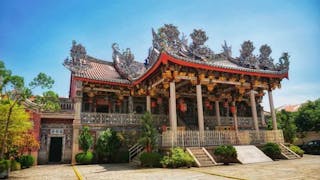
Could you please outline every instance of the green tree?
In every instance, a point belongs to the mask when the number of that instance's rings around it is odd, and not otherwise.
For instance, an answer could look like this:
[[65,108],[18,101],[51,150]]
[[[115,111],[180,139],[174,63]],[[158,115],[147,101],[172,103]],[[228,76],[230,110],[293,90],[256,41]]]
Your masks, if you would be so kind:
[[279,128],[282,129],[285,141],[288,142],[293,143],[296,138],[296,132],[297,128],[295,124],[294,117],[295,119],[295,114],[291,112],[288,112],[284,110],[282,110],[276,114]]
[[147,152],[152,152],[152,148],[153,149],[156,147],[157,143],[157,136],[158,134],[153,122],[152,116],[150,112],[146,112],[142,117],[141,119],[142,125],[142,129],[141,136],[139,140],[140,143],[145,146]]
[[96,151],[100,160],[106,159],[109,161],[113,160],[111,158],[121,146],[121,141],[119,137],[116,132],[108,128],[107,130],[103,131],[100,135],[97,140]]
[[320,129],[320,99],[318,99],[314,101],[309,101],[301,106],[299,109],[295,118],[295,122],[297,127],[297,130],[300,132],[313,131],[319,131]]
[[87,153],[90,148],[92,147],[93,143],[93,138],[91,134],[90,133],[89,128],[88,126],[84,126],[80,134],[79,139],[79,144],[81,148],[82,148],[85,153]]
[[[12,106],[13,102],[8,103],[0,105],[0,130],[2,146],[1,147],[1,151],[2,155],[1,158],[3,158],[4,154],[8,152],[11,148],[15,146],[18,141],[20,141],[21,137],[20,136],[25,132],[29,130],[32,126],[31,122],[29,119],[29,114],[25,111],[24,107],[21,106],[17,104],[13,105]],[[8,121],[8,117],[10,118]],[[10,112],[10,117],[9,115]]]
[[[20,113],[25,110],[25,107],[22,105],[25,100],[31,97],[32,93],[32,89],[37,87],[46,88],[51,88],[54,82],[51,77],[48,76],[43,73],[39,73],[37,77],[30,83],[30,87],[26,87],[24,82],[24,78],[16,75],[12,75],[11,71],[7,69],[2,61],[0,61],[0,104],[2,112],[2,116],[1,116],[3,128],[0,135],[0,158],[3,158],[4,154],[8,149],[7,145],[11,127],[16,127],[16,124],[14,124],[16,111]],[[43,104],[37,104],[42,106],[48,103],[52,102],[52,93],[49,93],[49,96],[44,97]],[[46,108],[58,107],[56,106],[43,106]],[[57,103],[56,98],[53,103]],[[22,111],[17,110],[22,109]]]

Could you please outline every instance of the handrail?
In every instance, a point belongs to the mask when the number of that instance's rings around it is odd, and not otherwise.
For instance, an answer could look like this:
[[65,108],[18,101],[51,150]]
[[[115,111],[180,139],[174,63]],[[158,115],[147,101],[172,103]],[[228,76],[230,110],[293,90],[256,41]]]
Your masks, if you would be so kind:
[[300,156],[293,151],[288,147],[281,143],[278,143],[278,144],[287,150],[291,153],[295,155],[296,157],[301,158],[301,156]]
[[137,155],[141,153],[142,152],[144,148],[141,144],[137,143],[136,144],[129,148],[129,162]]

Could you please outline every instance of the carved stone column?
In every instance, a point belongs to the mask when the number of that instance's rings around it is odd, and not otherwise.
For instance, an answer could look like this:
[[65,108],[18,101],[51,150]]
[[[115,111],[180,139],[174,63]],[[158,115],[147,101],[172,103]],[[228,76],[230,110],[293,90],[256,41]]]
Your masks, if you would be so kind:
[[146,98],[146,111],[150,112],[151,114],[151,99],[150,95],[147,95]]
[[196,85],[196,90],[197,102],[198,118],[198,122],[200,137],[203,138],[204,134],[204,121],[203,110],[202,95],[202,91],[201,84],[197,84],[199,85]]
[[215,105],[216,117],[218,126],[221,126],[221,121],[220,112],[219,101],[215,101]]
[[232,111],[233,118],[234,124],[234,126],[237,133],[238,131],[238,124],[237,113],[236,104],[234,100],[232,103],[232,108],[234,108]]
[[268,93],[270,107],[271,117],[272,115],[272,120],[273,130],[277,130],[277,123],[275,111],[274,106],[272,92],[273,91],[269,90]]
[[133,113],[133,97],[130,95],[128,98],[128,110],[130,114]]
[[255,129],[258,134],[259,132],[258,120],[257,115],[256,105],[255,96],[255,92],[256,91],[252,90],[250,92],[250,97],[251,105],[252,115],[254,126]]
[[235,101],[232,101],[231,114],[232,112],[234,125],[236,137],[236,143],[238,144],[240,140],[239,136],[237,135],[239,135],[238,126],[237,112],[236,103]]
[[76,97],[75,96],[73,100],[74,102],[74,113],[73,128],[73,132],[72,151],[72,164],[74,164],[76,163],[75,159],[75,155],[78,153],[79,149],[78,136],[79,138],[79,132],[81,125],[81,112],[82,94],[82,83],[81,81],[77,81],[76,84],[77,84]]
[[176,141],[177,126],[177,122],[176,105],[176,95],[175,82],[170,82],[169,87],[170,91],[169,104],[169,112],[170,128],[173,133],[172,137],[173,143],[174,145]]
[[261,105],[260,114],[261,118],[261,122],[262,126],[266,126],[265,118],[264,113],[263,107]]

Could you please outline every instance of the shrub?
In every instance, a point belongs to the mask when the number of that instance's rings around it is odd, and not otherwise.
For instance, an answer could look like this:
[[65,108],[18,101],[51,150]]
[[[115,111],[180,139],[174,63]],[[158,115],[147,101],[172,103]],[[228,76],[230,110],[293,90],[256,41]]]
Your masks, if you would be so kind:
[[157,144],[157,135],[158,135],[156,127],[154,125],[153,119],[151,113],[149,112],[147,112],[142,116],[141,121],[141,126],[142,124],[141,131],[141,138],[140,136],[139,143],[140,143],[145,147],[147,152],[152,152],[152,150],[156,148]]
[[10,165],[10,160],[0,160],[0,173],[1,173],[9,169]]
[[23,155],[18,159],[18,163],[19,162],[21,163],[21,167],[24,168],[28,168],[34,164],[34,157],[30,155]]
[[121,145],[121,141],[117,134],[117,132],[112,130],[108,128],[108,129],[102,132],[98,138],[95,150],[97,154],[99,161],[109,161],[109,162],[114,160],[113,157],[114,156],[118,153],[117,152]]
[[269,142],[270,143],[266,143],[261,149],[266,155],[273,159],[277,159],[281,157],[281,150],[278,144]]
[[89,152],[83,152],[76,154],[76,157],[75,158],[77,163],[82,164],[89,164],[91,163],[94,156],[93,153],[88,151]]
[[90,149],[93,144],[93,138],[89,131],[89,127],[88,126],[84,126],[80,134],[78,141],[79,141],[79,146],[84,150],[82,151],[86,152]]
[[304,153],[304,151],[299,147],[294,145],[290,145],[290,147],[289,147],[291,151],[295,152],[297,154],[302,157]]
[[16,160],[12,160],[11,163],[11,171],[14,171],[22,169],[21,168],[21,163],[17,162]]
[[145,152],[140,155],[141,166],[146,167],[160,167],[160,163],[161,155],[159,153],[155,152]]
[[214,151],[214,155],[218,156],[219,160],[225,164],[230,164],[228,163],[236,162],[237,154],[236,150],[233,146],[229,145],[220,145],[222,146],[218,146]]
[[192,157],[191,157],[189,153],[186,152],[181,148],[178,147],[176,148],[171,149],[171,155],[165,156],[161,159],[160,163],[161,163],[163,167],[172,167],[174,168],[181,167],[185,166],[190,167],[194,164],[194,161]]

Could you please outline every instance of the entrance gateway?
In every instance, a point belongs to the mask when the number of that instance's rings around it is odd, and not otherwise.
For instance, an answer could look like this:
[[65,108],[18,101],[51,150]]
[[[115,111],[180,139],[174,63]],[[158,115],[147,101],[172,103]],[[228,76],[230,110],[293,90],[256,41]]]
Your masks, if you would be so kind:
[[62,158],[62,137],[51,137],[50,143],[49,156],[49,162],[57,162],[55,163],[61,162]]

